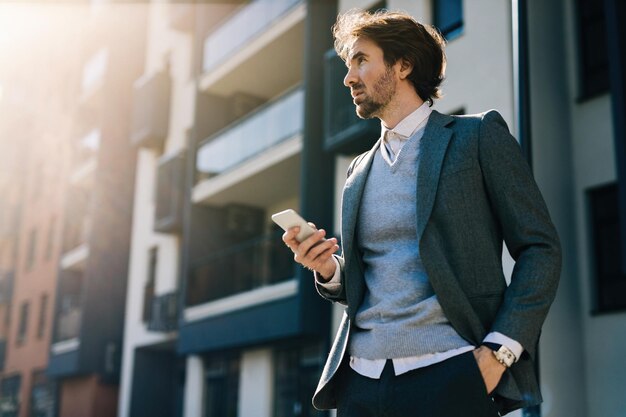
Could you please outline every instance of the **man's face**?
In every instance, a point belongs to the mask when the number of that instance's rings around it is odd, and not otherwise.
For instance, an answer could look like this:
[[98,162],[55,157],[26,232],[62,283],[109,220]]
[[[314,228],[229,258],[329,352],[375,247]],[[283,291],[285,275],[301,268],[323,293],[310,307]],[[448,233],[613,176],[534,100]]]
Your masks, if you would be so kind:
[[361,118],[381,117],[396,94],[397,82],[395,75],[394,68],[386,65],[383,58],[383,51],[376,43],[366,38],[359,38],[353,43],[346,60],[348,71],[344,79],[344,85],[350,88],[357,114]]

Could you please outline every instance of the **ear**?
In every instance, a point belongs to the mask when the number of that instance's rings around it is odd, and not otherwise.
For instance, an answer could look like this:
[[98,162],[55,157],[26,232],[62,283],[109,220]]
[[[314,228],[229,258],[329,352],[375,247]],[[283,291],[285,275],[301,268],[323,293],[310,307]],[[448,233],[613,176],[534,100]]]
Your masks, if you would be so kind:
[[413,70],[413,66],[408,60],[404,59],[399,59],[397,63],[398,65],[399,63],[399,73],[400,79],[405,79],[410,75]]

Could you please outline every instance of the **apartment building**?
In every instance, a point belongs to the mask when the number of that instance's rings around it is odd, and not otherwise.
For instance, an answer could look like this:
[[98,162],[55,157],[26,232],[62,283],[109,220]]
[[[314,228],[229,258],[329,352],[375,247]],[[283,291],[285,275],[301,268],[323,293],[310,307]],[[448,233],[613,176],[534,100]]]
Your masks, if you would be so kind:
[[[317,159],[303,160],[308,125],[317,130],[322,118],[307,121],[305,108],[320,104],[322,56],[328,46],[329,34],[321,33],[326,43],[307,71],[307,39],[317,40],[321,34],[307,34],[306,26],[331,22],[336,9],[295,0],[209,5],[151,2],[144,75],[135,82],[135,126],[130,138],[139,148],[131,265],[128,290],[123,379],[120,416],[162,415],[291,415],[295,410],[306,415],[316,415],[310,408],[309,392],[314,388],[328,343],[328,309],[301,281],[310,281],[293,264],[268,216],[290,206],[300,209],[304,188],[300,170]],[[328,199],[316,217],[330,219],[331,207]],[[317,181],[330,184],[331,177],[325,172]],[[321,151],[318,145],[310,145],[313,154]],[[172,381],[167,387],[160,383],[166,377]],[[318,86],[306,93],[306,84]],[[316,210],[304,210],[314,218]],[[155,392],[163,394],[155,402]]]
[[[125,137],[137,148],[133,223],[126,305],[124,357],[119,415],[124,416],[300,416],[327,415],[310,408],[310,399],[342,310],[319,300],[312,287],[310,274],[294,265],[269,217],[274,212],[291,207],[338,236],[341,191],[349,161],[376,141],[380,126],[374,121],[357,120],[348,92],[341,84],[346,69],[333,52],[329,29],[337,13],[353,7],[403,9],[425,22],[437,25],[448,40],[448,66],[443,98],[434,105],[442,113],[477,113],[496,107],[520,141],[561,236],[564,250],[563,278],[539,347],[539,373],[545,401],[541,406],[515,412],[512,416],[621,416],[626,409],[622,394],[626,375],[621,354],[626,347],[624,276],[619,267],[624,207],[624,117],[624,32],[616,23],[625,16],[617,1],[597,2],[579,0],[496,2],[492,1],[390,0],[385,3],[359,0],[260,0],[203,6],[164,1],[150,2],[145,58],[134,81],[133,127]],[[502,256],[507,277],[515,264],[506,251]]]
[[[539,347],[539,373],[545,401],[541,406],[517,412],[513,416],[622,416],[625,411],[626,290],[620,252],[625,246],[624,57],[624,7],[618,0],[497,1],[390,0],[386,3],[357,0],[260,0],[199,5],[158,0],[139,7],[95,3],[84,10],[81,26],[66,43],[78,51],[57,91],[72,94],[71,111],[53,111],[41,93],[40,70],[46,63],[15,69],[32,82],[28,101],[3,86],[0,117],[3,162],[0,171],[0,357],[5,359],[0,378],[0,416],[125,416],[323,416],[308,405],[342,309],[318,300],[309,273],[295,266],[268,216],[285,208],[295,208],[308,219],[338,235],[341,191],[349,161],[375,142],[380,128],[376,122],[357,120],[348,92],[340,85],[346,69],[333,52],[329,29],[337,13],[354,7],[402,9],[440,28],[449,41],[447,79],[436,109],[444,113],[474,113],[497,107],[521,143],[561,236],[564,252],[563,277]],[[48,117],[34,123],[41,114],[20,106],[41,103]],[[62,48],[45,54],[53,63],[67,58]],[[505,272],[510,275],[515,262],[504,252]]]
[[[51,15],[49,21],[37,28],[37,33],[47,38],[47,48],[40,48],[40,37],[17,37],[21,47],[12,49],[12,60],[3,65],[0,83],[4,88],[1,106],[2,140],[2,261],[2,322],[1,326],[3,338],[2,358],[3,366],[0,376],[0,416],[53,416],[55,411],[56,385],[46,374],[49,347],[52,334],[53,310],[61,248],[60,241],[65,191],[65,182],[70,154],[68,141],[72,120],[66,115],[72,103],[73,60],[65,57],[65,46],[72,37],[71,31],[59,31]],[[42,73],[40,68],[48,67],[48,72]]]
[[[18,238],[21,220],[21,206],[24,177],[17,162],[23,159],[23,148],[15,143],[10,143],[6,140],[1,140],[3,149],[0,173],[0,191],[3,197],[0,203],[0,378],[0,406],[4,409],[18,410],[20,389],[15,383],[17,379],[16,372],[6,371],[7,352],[10,346],[11,332],[10,323],[16,272],[18,268]],[[10,93],[3,90],[3,99],[0,107],[4,116],[0,120],[0,137],[9,139],[15,131],[15,119],[7,116],[7,97]]]
[[58,277],[54,302],[54,329],[50,346],[46,375],[55,380],[57,388],[56,403],[57,415],[61,417],[116,416],[124,318],[125,294],[129,259],[136,154],[127,142],[131,124],[132,84],[141,72],[144,53],[145,27],[145,9],[139,5],[108,5],[95,2],[83,8],[73,55],[77,60],[77,76],[72,77],[76,93],[71,115],[74,122],[70,138],[71,160],[66,179],[66,192],[62,214],[61,258],[57,265]]

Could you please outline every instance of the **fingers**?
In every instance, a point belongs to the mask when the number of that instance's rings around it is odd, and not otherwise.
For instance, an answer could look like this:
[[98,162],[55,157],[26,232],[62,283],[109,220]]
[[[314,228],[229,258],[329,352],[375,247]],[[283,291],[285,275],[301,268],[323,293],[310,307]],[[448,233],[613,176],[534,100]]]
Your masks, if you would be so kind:
[[[294,227],[285,232],[282,238],[285,244],[291,249],[294,254],[294,260],[309,269],[316,270],[322,267],[339,248],[336,237],[325,239],[326,231],[322,229],[318,230],[312,235],[302,242],[298,242],[296,238],[299,231],[299,227]],[[315,225],[311,224],[312,228]]]

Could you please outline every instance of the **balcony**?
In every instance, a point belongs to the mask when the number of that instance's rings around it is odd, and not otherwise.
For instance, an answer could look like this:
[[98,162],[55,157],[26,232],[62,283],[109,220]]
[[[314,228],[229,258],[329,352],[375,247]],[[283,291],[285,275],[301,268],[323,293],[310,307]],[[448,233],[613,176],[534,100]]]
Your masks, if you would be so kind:
[[155,148],[159,149],[162,148],[168,134],[169,122],[171,80],[168,72],[160,72],[149,77],[144,75],[136,81],[134,85],[133,104],[133,117],[131,135],[131,143],[136,146]]
[[68,270],[62,270],[59,275],[58,288],[59,295],[57,300],[58,306],[56,311],[53,353],[61,353],[70,348],[77,348],[80,335],[80,331],[82,319],[82,306],[81,302],[82,298],[84,273]]
[[174,291],[169,293],[154,296],[151,305],[152,309],[147,327],[149,331],[166,332],[170,332],[176,330],[178,325],[178,308],[179,304],[178,299],[178,292]]
[[239,91],[245,91],[256,96],[270,98],[280,91],[301,81],[304,44],[304,24],[306,13],[306,2],[302,0],[256,0],[243,7],[207,36],[204,43],[203,70],[204,74],[200,80],[200,87],[203,91],[227,97]]
[[77,307],[70,307],[61,312],[58,317],[56,338],[57,342],[61,342],[79,338],[82,315],[81,309]]
[[280,283],[290,280],[294,275],[294,266],[292,254],[285,247],[280,238],[280,234],[272,234],[255,238],[216,252],[196,262],[191,269],[187,286],[186,301],[186,306],[194,306]]
[[87,213],[89,198],[89,193],[82,190],[74,189],[68,198],[69,202],[66,214],[66,220],[63,235],[63,242],[62,246],[63,254],[60,263],[62,269],[79,271],[84,270],[87,259],[89,255],[89,238],[91,231],[91,217]]
[[13,293],[14,277],[14,271],[10,270],[0,270],[0,305],[6,305],[11,303]]
[[85,187],[91,187],[93,184],[97,163],[98,152],[100,147],[101,137],[101,130],[96,128],[91,130],[78,141],[74,147],[73,162],[74,169],[70,177],[70,184]]
[[231,203],[267,205],[277,200],[285,193],[297,194],[299,167],[299,154],[301,150],[304,108],[304,90],[300,87],[292,90],[207,139],[199,146],[196,162],[196,176],[199,181],[193,191],[193,202],[221,205]]
[[182,229],[182,222],[183,204],[185,184],[186,158],[184,153],[180,153],[176,155],[164,159],[159,162],[157,176],[154,231],[162,233],[180,233]]

